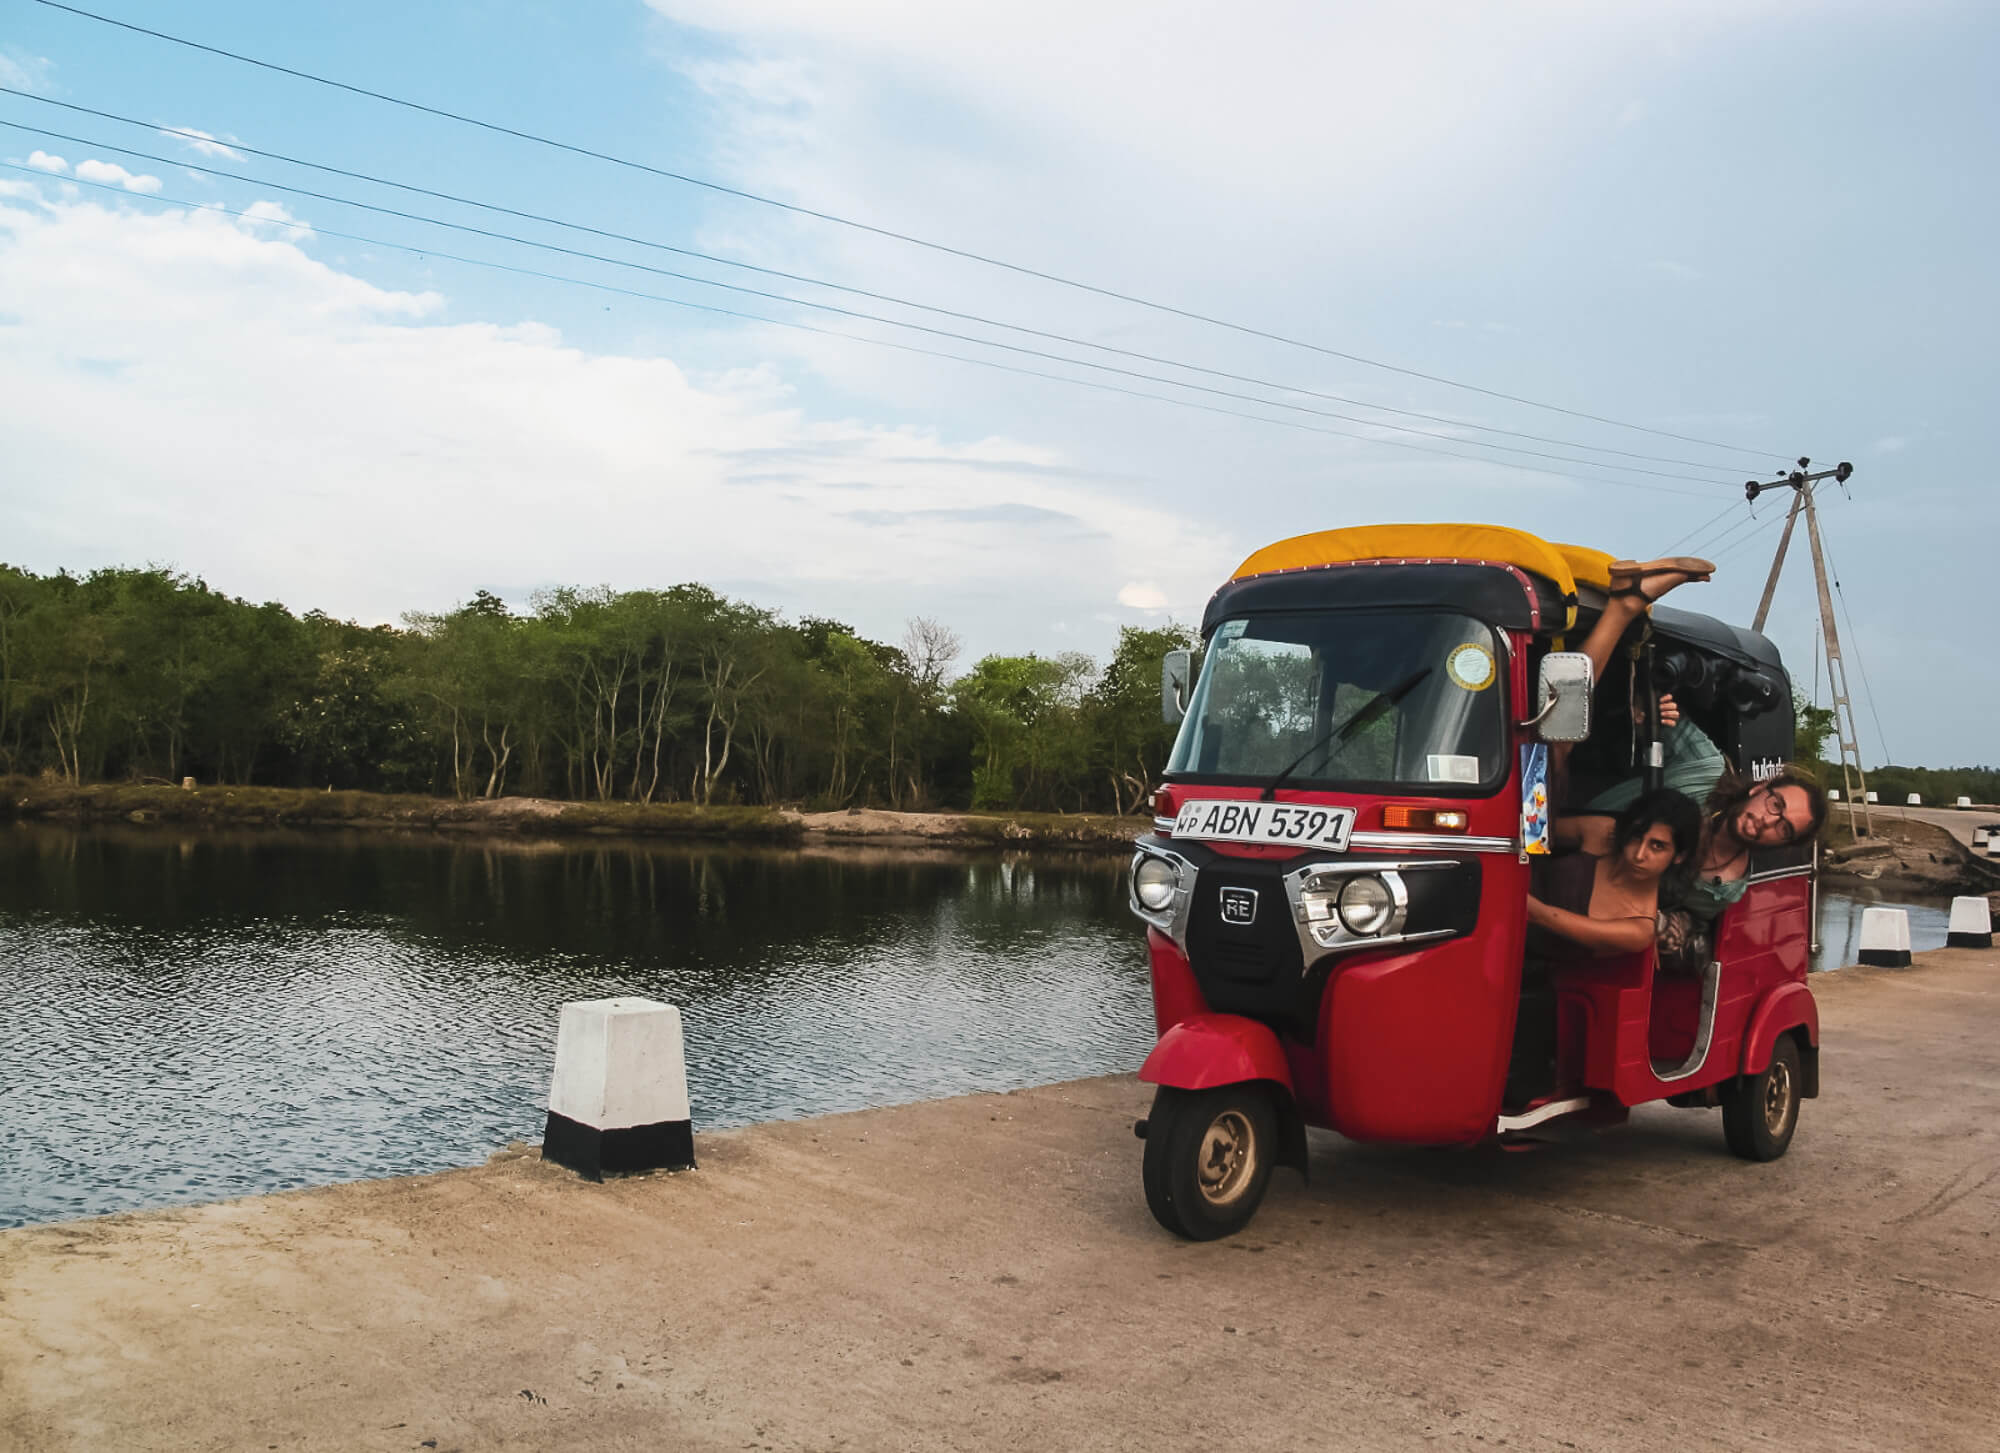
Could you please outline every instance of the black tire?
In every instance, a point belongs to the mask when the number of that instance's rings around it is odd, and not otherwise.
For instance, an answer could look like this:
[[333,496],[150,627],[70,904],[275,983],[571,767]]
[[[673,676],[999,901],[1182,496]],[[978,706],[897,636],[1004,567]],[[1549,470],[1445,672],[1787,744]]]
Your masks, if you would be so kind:
[[1277,1152],[1277,1113],[1268,1092],[1258,1085],[1240,1084],[1201,1091],[1159,1088],[1148,1122],[1143,1173],[1148,1206],[1162,1227],[1189,1240],[1207,1241],[1233,1234],[1247,1224],[1262,1202]]
[[1763,1072],[1741,1078],[1723,1101],[1723,1117],[1726,1140],[1732,1152],[1745,1159],[1760,1162],[1774,1161],[1785,1153],[1796,1129],[1801,1100],[1800,1058],[1795,1040],[1788,1033],[1775,1043],[1770,1064]]

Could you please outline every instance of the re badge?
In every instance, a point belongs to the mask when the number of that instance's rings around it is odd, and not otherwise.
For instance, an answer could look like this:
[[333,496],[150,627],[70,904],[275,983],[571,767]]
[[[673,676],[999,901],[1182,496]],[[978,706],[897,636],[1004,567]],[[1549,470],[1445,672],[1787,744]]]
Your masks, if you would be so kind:
[[1220,916],[1224,922],[1237,925],[1249,925],[1254,923],[1258,895],[1255,890],[1231,887],[1225,887],[1220,890]]

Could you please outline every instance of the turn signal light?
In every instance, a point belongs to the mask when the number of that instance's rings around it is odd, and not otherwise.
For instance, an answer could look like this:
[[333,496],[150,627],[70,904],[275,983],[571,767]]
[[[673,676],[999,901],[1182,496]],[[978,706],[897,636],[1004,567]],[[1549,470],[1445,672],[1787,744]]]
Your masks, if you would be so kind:
[[1468,829],[1469,815],[1462,810],[1428,809],[1393,806],[1384,808],[1384,827],[1392,829],[1462,833]]

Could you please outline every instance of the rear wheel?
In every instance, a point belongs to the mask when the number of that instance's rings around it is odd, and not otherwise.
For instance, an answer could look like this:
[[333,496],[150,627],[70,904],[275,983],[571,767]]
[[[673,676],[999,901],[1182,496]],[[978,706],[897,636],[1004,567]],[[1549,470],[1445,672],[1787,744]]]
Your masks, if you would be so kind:
[[1794,1038],[1788,1034],[1776,1041],[1769,1066],[1760,1073],[1742,1078],[1723,1101],[1724,1132],[1730,1149],[1743,1158],[1763,1163],[1783,1156],[1795,1132],[1800,1106],[1801,1079],[1799,1054]]
[[1190,1240],[1210,1240],[1233,1234],[1251,1220],[1267,1188],[1276,1149],[1276,1112],[1270,1094],[1259,1085],[1240,1084],[1199,1091],[1160,1087],[1147,1123],[1143,1177],[1148,1206],[1163,1227]]

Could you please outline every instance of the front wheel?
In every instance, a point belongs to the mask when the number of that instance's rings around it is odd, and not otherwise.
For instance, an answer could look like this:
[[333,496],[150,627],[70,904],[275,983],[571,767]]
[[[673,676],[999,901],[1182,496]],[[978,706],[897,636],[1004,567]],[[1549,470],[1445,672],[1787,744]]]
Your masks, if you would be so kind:
[[1233,1234],[1247,1224],[1260,1204],[1268,1184],[1276,1148],[1276,1113],[1270,1094],[1260,1085],[1240,1084],[1199,1091],[1160,1087],[1147,1123],[1143,1175],[1148,1206],[1163,1227],[1189,1240],[1206,1241]]
[[1800,1108],[1800,1058],[1795,1040],[1788,1034],[1776,1041],[1769,1066],[1760,1073],[1742,1078],[1724,1100],[1723,1117],[1726,1140],[1731,1150],[1740,1157],[1764,1163],[1784,1155],[1795,1132]]

